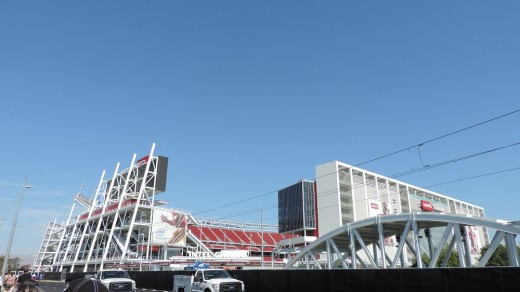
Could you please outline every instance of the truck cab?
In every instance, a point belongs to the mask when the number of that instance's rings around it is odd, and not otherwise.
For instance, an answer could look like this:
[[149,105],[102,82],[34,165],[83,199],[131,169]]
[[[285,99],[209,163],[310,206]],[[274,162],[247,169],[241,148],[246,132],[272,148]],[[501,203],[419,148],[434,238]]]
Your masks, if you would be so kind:
[[114,291],[121,292],[125,291],[132,292],[136,292],[136,285],[135,281],[130,278],[128,274],[125,270],[111,269],[101,270],[96,274],[95,278],[105,285],[111,292]]
[[188,276],[178,275],[174,277],[174,292],[244,292],[245,288],[243,282],[233,278],[231,276],[225,269],[203,269],[201,270],[197,270],[193,276]]
[[231,277],[227,271],[223,269],[210,269],[208,270],[199,270],[195,273],[194,277],[194,281],[192,289],[192,292],[205,292],[238,291],[243,291],[243,284],[242,282]]

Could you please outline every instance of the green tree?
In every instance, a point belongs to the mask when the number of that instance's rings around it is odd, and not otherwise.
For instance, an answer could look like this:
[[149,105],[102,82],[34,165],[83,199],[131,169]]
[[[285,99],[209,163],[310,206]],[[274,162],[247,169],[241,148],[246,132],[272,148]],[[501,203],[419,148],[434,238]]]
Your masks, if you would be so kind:
[[[493,254],[486,264],[486,266],[510,266],[509,262],[507,252],[505,245],[500,244],[494,252]],[[483,259],[482,258],[489,248],[489,245],[485,245],[485,246],[481,248],[481,250],[479,260]],[[520,257],[520,247],[517,247],[517,251]]]
[[[11,271],[18,270],[20,266],[20,258],[18,257],[14,257],[16,258],[9,258],[7,269],[7,272]],[[0,256],[0,267],[2,267],[4,262],[4,255]]]
[[[451,253],[446,266],[449,267],[459,267],[460,265],[459,259],[458,256],[458,252],[454,249]],[[439,257],[439,259],[436,264],[436,267],[440,267],[445,257],[448,252],[448,247],[444,246],[441,251]],[[430,256],[426,253],[422,253],[421,257],[423,262],[428,267],[431,261]],[[417,262],[416,258],[412,258],[412,267],[417,267]]]

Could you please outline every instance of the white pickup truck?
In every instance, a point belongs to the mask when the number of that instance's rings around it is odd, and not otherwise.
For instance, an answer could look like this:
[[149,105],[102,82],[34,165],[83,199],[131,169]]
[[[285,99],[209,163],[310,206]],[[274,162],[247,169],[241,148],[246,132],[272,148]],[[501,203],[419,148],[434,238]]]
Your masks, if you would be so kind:
[[197,270],[193,276],[183,275],[178,275],[174,276],[174,292],[244,292],[245,290],[244,283],[231,277],[227,271],[223,269],[205,269],[203,270]]
[[136,292],[136,285],[135,281],[130,278],[128,274],[125,270],[109,269],[105,270],[101,270],[96,274],[95,278],[101,282],[111,291],[124,292],[128,291],[129,292]]

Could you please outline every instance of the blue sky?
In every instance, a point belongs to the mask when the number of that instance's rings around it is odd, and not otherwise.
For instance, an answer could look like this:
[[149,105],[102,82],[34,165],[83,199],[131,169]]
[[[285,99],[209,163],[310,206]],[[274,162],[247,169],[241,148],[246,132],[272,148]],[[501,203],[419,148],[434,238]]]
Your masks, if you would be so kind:
[[[3,1],[0,5],[0,112],[2,163],[0,170],[0,218],[5,218],[0,231],[0,251],[4,253],[21,184],[27,175],[33,188],[25,192],[11,254],[36,254],[48,221],[65,221],[80,184],[86,184],[83,194],[91,197],[104,168],[111,175],[118,161],[127,168],[133,153],[145,157],[155,141],[156,153],[170,158],[167,192],[160,196],[172,206],[201,216],[260,223],[258,210],[244,216],[235,215],[263,207],[264,223],[276,224],[276,191],[303,178],[313,179],[316,165],[334,160],[356,164],[516,110],[520,108],[520,26],[519,1],[225,1]],[[488,217],[520,221],[519,169],[495,175],[438,186],[430,189],[484,207]],[[424,164],[433,164],[519,142],[520,112],[420,147]],[[421,187],[483,174],[520,167],[519,145],[398,179]],[[362,167],[387,176],[423,167],[416,148],[367,164]],[[226,204],[230,207],[203,212]],[[257,199],[233,203],[264,194]]]

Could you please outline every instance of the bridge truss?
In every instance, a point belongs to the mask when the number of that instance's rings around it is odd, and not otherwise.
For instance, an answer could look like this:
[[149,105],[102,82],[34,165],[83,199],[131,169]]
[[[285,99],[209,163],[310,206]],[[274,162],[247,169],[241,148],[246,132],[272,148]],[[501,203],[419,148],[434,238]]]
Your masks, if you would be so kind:
[[[328,233],[317,239],[291,258],[286,265],[287,269],[301,268],[308,269],[348,269],[371,268],[394,268],[411,266],[410,258],[420,259],[415,261],[417,268],[447,267],[450,255],[457,250],[460,267],[484,267],[500,244],[504,241],[510,266],[520,267],[520,260],[516,245],[515,238],[520,232],[520,222],[510,222],[486,218],[461,215],[437,213],[413,213],[409,214],[386,215],[374,217],[350,223]],[[485,254],[477,261],[468,230],[475,226],[496,231]],[[428,266],[422,259],[426,255],[430,260]]]

